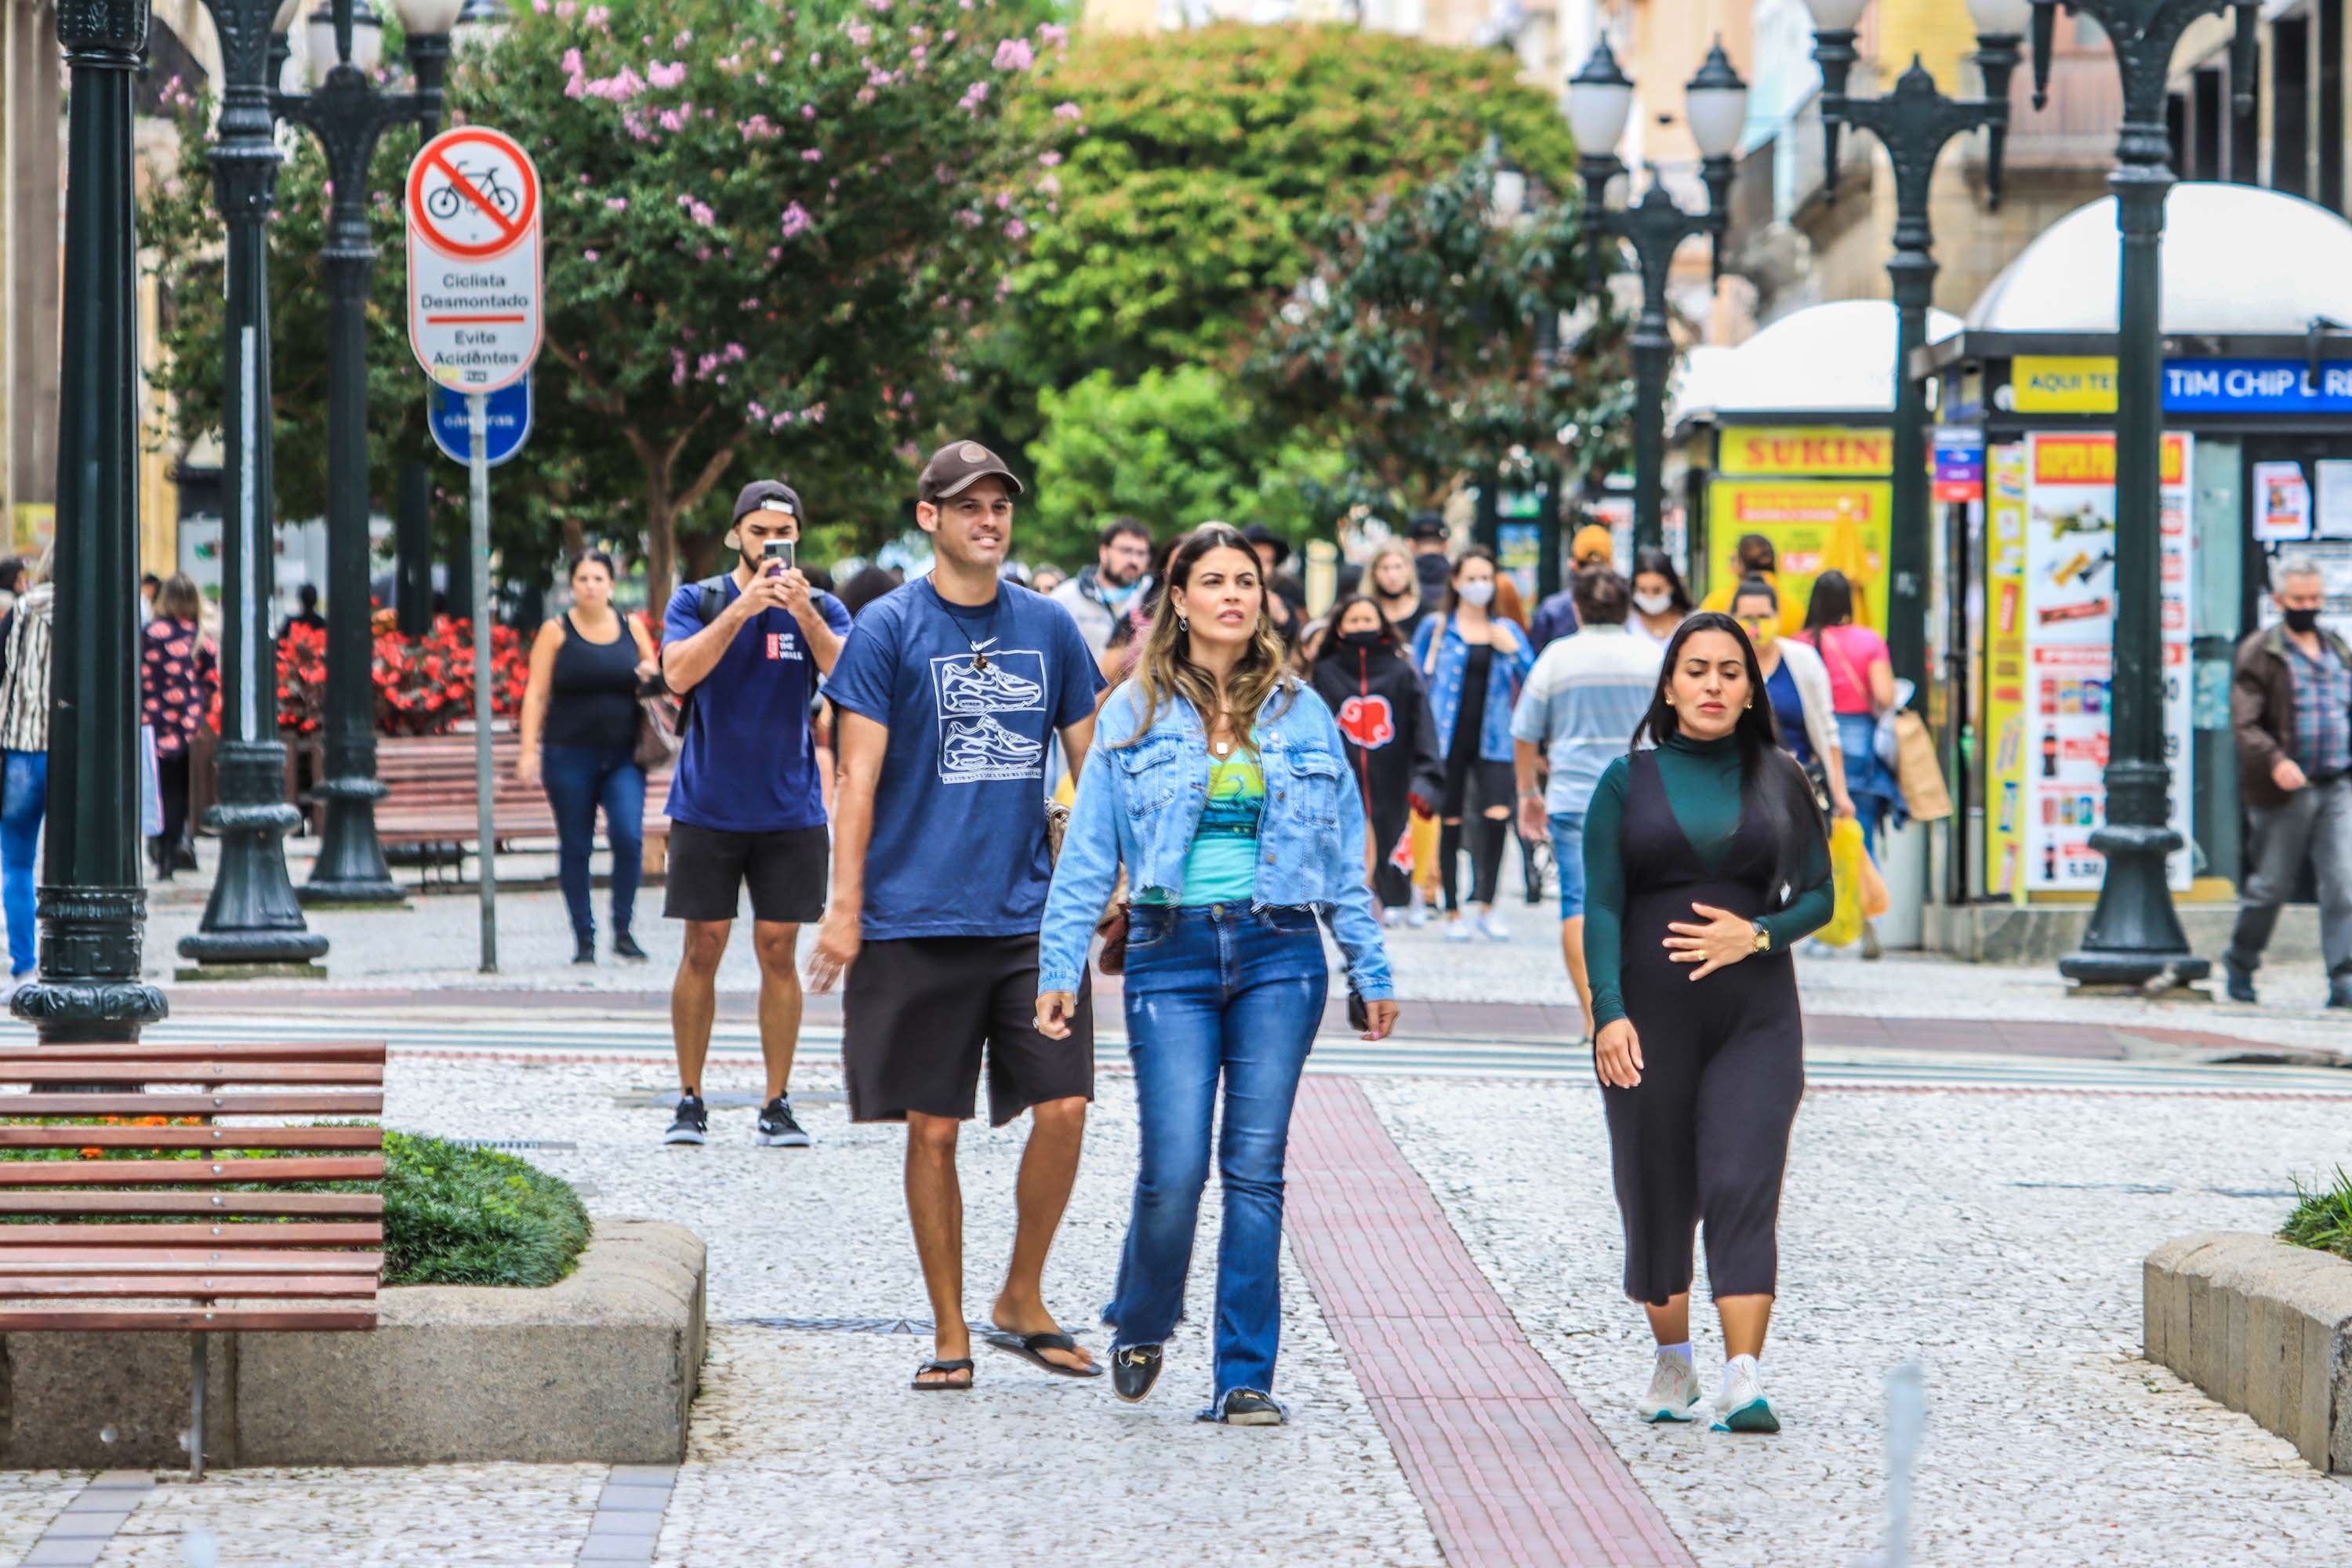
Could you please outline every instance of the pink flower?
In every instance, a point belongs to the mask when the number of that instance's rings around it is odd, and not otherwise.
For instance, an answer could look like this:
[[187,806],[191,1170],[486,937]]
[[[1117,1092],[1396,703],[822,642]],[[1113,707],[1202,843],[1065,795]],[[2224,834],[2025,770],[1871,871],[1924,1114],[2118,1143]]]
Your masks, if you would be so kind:
[[1026,225],[1017,218],[1007,222],[1003,231],[1007,238],[1017,241],[1025,237],[1028,232]]
[[823,153],[821,150],[816,148],[803,149],[800,155],[803,162],[816,163],[823,161]]
[[783,237],[787,238],[795,237],[810,226],[811,219],[804,208],[795,201],[788,205],[782,215],[781,226]]
[[608,29],[610,12],[607,6],[601,5],[590,5],[582,19],[587,28],[602,31]]
[[870,45],[873,36],[871,27],[860,23],[852,22],[846,25],[844,30],[856,47],[864,48]]
[[1037,161],[1041,166],[1050,169],[1059,164],[1063,160],[1064,155],[1056,151],[1048,151],[1039,154]]
[[1070,30],[1065,26],[1054,24],[1040,25],[1036,31],[1039,41],[1046,47],[1059,48],[1066,47]]
[[1055,107],[1053,113],[1055,118],[1067,121],[1076,121],[1083,118],[1083,110],[1075,102],[1066,101]]
[[600,252],[593,247],[583,251],[583,259],[593,263],[600,259]]
[[711,207],[698,200],[693,200],[688,205],[689,216],[694,222],[704,226],[712,226],[715,223],[715,212]]
[[656,61],[649,65],[646,78],[652,87],[662,89],[673,89],[683,83],[688,74],[688,67],[681,61],[665,63]]
[[813,104],[803,105],[801,113],[803,120],[812,121],[816,120],[818,116],[816,108]]
[[1049,197],[1058,195],[1062,188],[1057,176],[1049,174],[1041,177],[1037,183],[1037,190]]
[[673,48],[680,50],[685,49],[692,41],[694,36],[690,29],[678,32],[673,39]]
[[1017,70],[1025,69],[1034,63],[1034,56],[1031,47],[1024,39],[1008,38],[1000,42],[992,58],[993,68],[1000,70]]
[[557,0],[552,8],[553,14],[560,19],[570,21],[577,13],[576,0]]
[[615,76],[589,81],[584,89],[588,95],[616,102],[625,102],[645,90],[646,82],[625,65]]
[[986,81],[976,81],[969,87],[959,101],[959,107],[975,113],[989,96],[990,87]]
[[663,110],[657,118],[662,129],[673,132],[680,132],[684,123],[684,119],[677,110]]
[[746,409],[750,420],[754,423],[765,421],[769,416],[769,412],[761,403],[755,400],[747,403]]
[[613,196],[605,199],[604,205],[609,211],[620,212],[627,210],[630,205],[629,199],[625,196]]

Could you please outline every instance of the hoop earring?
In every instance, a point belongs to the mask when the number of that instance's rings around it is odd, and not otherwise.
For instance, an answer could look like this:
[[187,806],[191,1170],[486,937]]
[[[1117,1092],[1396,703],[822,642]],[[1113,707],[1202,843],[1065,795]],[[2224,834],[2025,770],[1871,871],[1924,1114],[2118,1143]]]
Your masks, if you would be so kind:
[[1179,622],[1180,634],[1189,635],[1189,618],[1180,612],[1177,617]]

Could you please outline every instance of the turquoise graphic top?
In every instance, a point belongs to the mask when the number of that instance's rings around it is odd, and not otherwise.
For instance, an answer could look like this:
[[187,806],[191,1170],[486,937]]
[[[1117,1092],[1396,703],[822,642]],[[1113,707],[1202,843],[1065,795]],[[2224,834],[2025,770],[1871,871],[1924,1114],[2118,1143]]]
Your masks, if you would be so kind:
[[1265,773],[1256,753],[1237,753],[1223,760],[1212,756],[1206,801],[1186,859],[1181,893],[1182,905],[1194,907],[1220,903],[1247,905],[1254,896],[1259,826],[1265,803]]

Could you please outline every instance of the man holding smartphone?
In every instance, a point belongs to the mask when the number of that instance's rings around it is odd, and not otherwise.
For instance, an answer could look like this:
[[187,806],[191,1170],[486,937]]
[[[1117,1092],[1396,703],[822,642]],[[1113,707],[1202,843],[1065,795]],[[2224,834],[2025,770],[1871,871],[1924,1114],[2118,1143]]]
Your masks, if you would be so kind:
[[714,1016],[717,973],[748,883],[761,981],[759,1017],[767,1084],[755,1142],[765,1147],[807,1147],[810,1139],[793,1116],[787,1089],[803,1006],[793,958],[799,927],[824,914],[829,847],[821,780],[811,729],[811,704],[820,677],[831,671],[852,622],[845,606],[831,595],[812,589],[795,563],[803,510],[796,492],[778,480],[758,480],[740,492],[726,544],[740,556],[732,573],[680,586],[667,608],[662,653],[663,677],[685,700],[682,744],[667,808],[671,820],[665,916],[686,923],[686,942],[672,995],[672,1024],[682,1092],[666,1142],[700,1144],[709,1121],[700,1084]]

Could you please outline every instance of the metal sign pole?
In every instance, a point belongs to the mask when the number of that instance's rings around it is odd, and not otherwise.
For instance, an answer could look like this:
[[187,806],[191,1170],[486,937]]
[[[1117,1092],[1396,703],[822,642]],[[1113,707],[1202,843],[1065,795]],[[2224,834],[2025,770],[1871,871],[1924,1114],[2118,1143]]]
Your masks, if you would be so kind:
[[480,939],[480,973],[497,973],[493,730],[494,699],[491,650],[487,394],[475,393],[467,395],[470,447],[471,549],[474,607],[474,648]]

